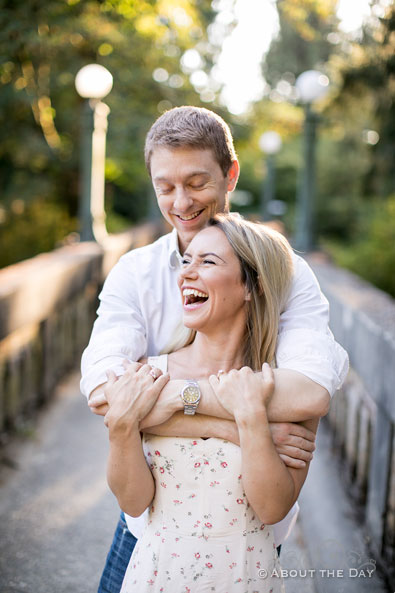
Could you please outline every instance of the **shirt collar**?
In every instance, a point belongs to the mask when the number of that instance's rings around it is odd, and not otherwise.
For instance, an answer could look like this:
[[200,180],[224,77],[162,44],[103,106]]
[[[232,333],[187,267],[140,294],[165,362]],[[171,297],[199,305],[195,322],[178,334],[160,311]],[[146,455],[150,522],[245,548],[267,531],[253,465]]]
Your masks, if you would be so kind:
[[169,257],[168,261],[169,263],[169,267],[173,269],[180,267],[182,257],[179,250],[178,236],[175,228],[173,228],[170,238],[169,251]]

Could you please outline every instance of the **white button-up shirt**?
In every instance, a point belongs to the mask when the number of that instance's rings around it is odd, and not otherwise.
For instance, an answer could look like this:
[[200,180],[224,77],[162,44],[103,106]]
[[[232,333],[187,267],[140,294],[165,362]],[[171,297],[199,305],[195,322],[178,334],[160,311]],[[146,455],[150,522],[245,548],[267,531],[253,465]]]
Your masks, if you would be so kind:
[[[131,251],[121,257],[108,276],[100,296],[100,304],[90,341],[82,356],[82,368],[81,391],[87,398],[94,388],[107,381],[106,370],[111,369],[118,375],[124,374],[123,360],[137,361],[144,356],[156,356],[168,345],[182,317],[182,303],[177,284],[177,278],[180,267],[180,258],[176,229],[151,244]],[[327,389],[331,395],[340,387],[348,371],[348,357],[343,348],[336,343],[328,327],[329,315],[329,306],[310,267],[302,258],[294,254],[294,271],[291,291],[286,308],[280,317],[279,334],[276,352],[277,367],[298,371]],[[275,530],[276,545],[280,544],[288,534],[297,514],[296,505]],[[144,520],[127,518],[129,527],[137,537]]]

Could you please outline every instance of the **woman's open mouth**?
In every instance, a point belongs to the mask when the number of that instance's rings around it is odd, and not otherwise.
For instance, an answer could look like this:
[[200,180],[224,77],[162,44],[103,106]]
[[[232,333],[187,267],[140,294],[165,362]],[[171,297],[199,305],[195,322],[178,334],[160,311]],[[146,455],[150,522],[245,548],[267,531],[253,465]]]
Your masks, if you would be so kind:
[[189,288],[184,288],[182,292],[184,299],[183,306],[190,308],[194,308],[203,304],[209,299],[208,294],[198,290]]

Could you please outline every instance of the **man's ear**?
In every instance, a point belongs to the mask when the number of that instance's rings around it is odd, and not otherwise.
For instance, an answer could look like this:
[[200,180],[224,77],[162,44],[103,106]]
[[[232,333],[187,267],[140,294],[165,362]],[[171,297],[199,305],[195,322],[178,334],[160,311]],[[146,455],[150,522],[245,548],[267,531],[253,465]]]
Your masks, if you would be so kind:
[[227,175],[228,179],[228,191],[232,191],[235,189],[238,179],[240,171],[240,167],[238,161],[234,160],[229,170]]

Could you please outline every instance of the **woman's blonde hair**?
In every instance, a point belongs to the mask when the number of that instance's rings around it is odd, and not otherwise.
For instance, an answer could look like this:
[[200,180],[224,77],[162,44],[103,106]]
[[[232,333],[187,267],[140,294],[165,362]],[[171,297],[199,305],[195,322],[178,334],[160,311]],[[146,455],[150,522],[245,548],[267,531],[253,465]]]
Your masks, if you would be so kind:
[[292,250],[286,238],[278,232],[260,223],[253,223],[233,214],[217,214],[208,224],[217,227],[223,231],[240,262],[243,283],[245,283],[251,299],[247,302],[247,315],[246,338],[244,346],[244,364],[255,370],[260,370],[264,361],[274,365],[279,323],[279,318],[285,307],[289,293],[292,279],[293,267]]
[[[249,299],[246,303],[247,309],[247,318],[245,338],[243,346],[244,352],[243,363],[256,371],[260,370],[263,363],[275,364],[275,355],[280,316],[285,307],[289,293],[292,279],[293,267],[293,260],[291,247],[285,237],[278,232],[260,223],[255,223],[245,220],[237,214],[216,214],[209,222],[209,226],[215,226],[221,229],[239,260],[241,269],[242,281],[246,286],[249,293]],[[193,341],[196,332],[181,333],[179,330],[172,343],[166,350],[169,352],[187,345]]]

